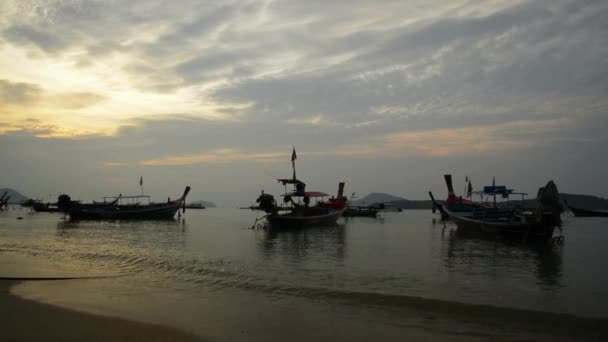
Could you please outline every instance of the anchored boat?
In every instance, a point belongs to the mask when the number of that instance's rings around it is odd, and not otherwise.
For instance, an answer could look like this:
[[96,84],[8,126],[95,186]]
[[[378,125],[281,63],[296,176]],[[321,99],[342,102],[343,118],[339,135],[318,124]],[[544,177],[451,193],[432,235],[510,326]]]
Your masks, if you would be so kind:
[[498,196],[507,199],[512,195],[522,195],[522,201],[526,193],[518,193],[504,186],[487,186],[481,191],[476,193],[493,199],[493,205],[478,203],[458,197],[454,194],[450,175],[446,175],[445,178],[449,193],[447,200],[440,204],[433,199],[434,204],[441,212],[449,217],[461,230],[471,232],[478,232],[522,239],[524,241],[531,239],[547,240],[552,238],[555,228],[561,227],[561,206],[559,202],[559,194],[554,181],[549,181],[546,186],[539,189],[537,197],[537,208],[529,210],[522,208],[500,208],[495,201]]
[[72,201],[66,194],[59,197],[58,205],[61,210],[69,214],[71,219],[103,219],[116,220],[127,219],[131,220],[162,219],[169,219],[173,218],[178,210],[184,207],[186,197],[191,189],[188,185],[184,191],[183,195],[177,200],[169,200],[165,203],[154,203],[142,204],[138,202],[127,204],[120,204],[124,200],[135,200],[139,198],[146,198],[149,196],[119,196],[115,198],[110,202],[93,203],[85,204],[76,201]]
[[[336,197],[331,197],[325,200],[329,195],[323,192],[313,191],[306,191],[306,184],[296,178],[295,161],[296,157],[295,147],[292,154],[293,177],[289,179],[278,179],[279,182],[285,186],[285,194],[282,196],[284,204],[281,206],[277,205],[273,195],[262,193],[256,201],[258,204],[258,208],[265,211],[267,215],[265,216],[269,228],[274,229],[290,229],[313,225],[326,225],[335,224],[338,218],[343,214],[347,207],[347,198],[343,196],[344,186],[344,182],[339,183],[339,189]],[[287,185],[293,186],[293,191],[287,191]],[[317,200],[316,204],[311,204],[311,200]]]
[[[312,225],[327,225],[334,224],[347,208],[347,200],[343,195],[344,182],[339,183],[339,190],[337,196],[324,200],[325,197],[330,197],[326,193],[315,191],[308,192],[304,191],[305,185],[302,181],[295,179],[281,179],[279,180],[283,185],[294,184],[294,191],[286,193],[282,196],[286,206],[278,207],[273,195],[262,193],[255,202],[259,203],[259,208],[267,213],[266,218],[270,228],[275,229],[286,229],[299,228]],[[318,199],[317,203],[313,205],[310,204],[311,199]]]

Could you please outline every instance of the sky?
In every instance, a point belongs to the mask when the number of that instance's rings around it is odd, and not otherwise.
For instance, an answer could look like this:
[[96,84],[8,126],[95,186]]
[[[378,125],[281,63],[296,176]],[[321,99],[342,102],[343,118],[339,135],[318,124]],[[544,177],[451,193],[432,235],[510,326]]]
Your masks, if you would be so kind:
[[186,185],[192,186],[191,200],[211,200],[224,207],[251,204],[262,189],[278,195],[283,188],[272,178],[291,176],[290,152],[296,146],[298,176],[308,184],[307,189],[336,193],[338,181],[346,181],[346,193],[385,192],[411,199],[426,199],[429,189],[444,197],[443,173],[452,173],[458,190],[468,175],[476,187],[495,181],[535,195],[537,189],[553,178],[562,192],[591,194],[608,197],[606,148],[608,140],[608,2],[588,0],[452,1],[298,1],[294,0],[256,1],[159,1],[7,0],[0,2],[0,187],[11,187],[29,196],[43,198],[62,192],[83,200],[97,200],[104,196],[140,193],[139,180],[143,176],[145,192],[157,199],[180,195]]

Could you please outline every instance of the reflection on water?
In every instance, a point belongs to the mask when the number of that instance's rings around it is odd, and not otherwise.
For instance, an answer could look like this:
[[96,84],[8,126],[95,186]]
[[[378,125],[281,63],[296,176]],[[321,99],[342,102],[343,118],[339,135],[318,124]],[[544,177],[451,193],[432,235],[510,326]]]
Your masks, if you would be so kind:
[[295,262],[307,260],[312,253],[315,258],[328,258],[332,260],[339,261],[343,260],[346,246],[346,228],[344,224],[337,224],[333,226],[313,227],[303,229],[284,231],[274,231],[272,230],[264,231],[264,238],[258,242],[261,253],[265,259],[273,259],[279,256],[289,258]]
[[525,244],[513,242],[476,234],[463,233],[460,229],[442,229],[441,238],[443,242],[441,254],[444,266],[448,272],[459,271],[468,267],[485,274],[485,276],[492,277],[494,273],[519,274],[532,273],[536,278],[539,286],[556,289],[561,287],[562,267],[562,247],[545,244]]

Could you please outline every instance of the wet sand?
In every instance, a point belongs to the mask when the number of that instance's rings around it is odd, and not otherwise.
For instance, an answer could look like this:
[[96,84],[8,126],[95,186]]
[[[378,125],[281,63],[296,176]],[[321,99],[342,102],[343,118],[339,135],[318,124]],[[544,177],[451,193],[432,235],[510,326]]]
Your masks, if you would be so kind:
[[117,318],[99,316],[65,309],[22,299],[10,294],[9,290],[15,281],[0,281],[0,340],[5,341],[204,341],[200,337],[172,328],[130,321]]
[[[604,341],[608,335],[608,328],[605,321],[564,315],[415,298],[389,298],[390,304],[379,302],[361,305],[360,301],[318,301],[311,298],[294,297],[286,301],[269,300],[266,296],[238,291],[215,292],[196,301],[176,298],[170,302],[156,300],[147,295],[127,303],[134,314],[113,318],[75,311],[24,299],[8,293],[9,282],[0,282],[0,340],[5,341],[140,341],[200,341],[202,335],[206,340],[221,341],[334,341],[396,341],[400,340],[421,341],[582,341]],[[20,285],[40,285],[52,289],[45,295],[64,296],[54,287],[59,286],[68,293],[81,292],[83,284],[94,284],[89,282],[54,282],[27,282]],[[153,322],[160,325],[133,322],[132,319]],[[78,310],[80,299],[71,305]],[[190,331],[198,335],[189,334],[182,331]]]

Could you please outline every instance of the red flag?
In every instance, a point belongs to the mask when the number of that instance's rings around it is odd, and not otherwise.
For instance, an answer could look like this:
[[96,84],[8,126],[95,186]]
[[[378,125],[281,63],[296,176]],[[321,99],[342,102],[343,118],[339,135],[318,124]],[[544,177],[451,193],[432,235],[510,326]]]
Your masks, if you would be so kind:
[[140,176],[140,178],[139,185],[142,186],[143,186],[143,176]]
[[295,161],[297,158],[296,149],[295,151],[295,147],[294,145],[291,158],[292,166],[295,170]]

